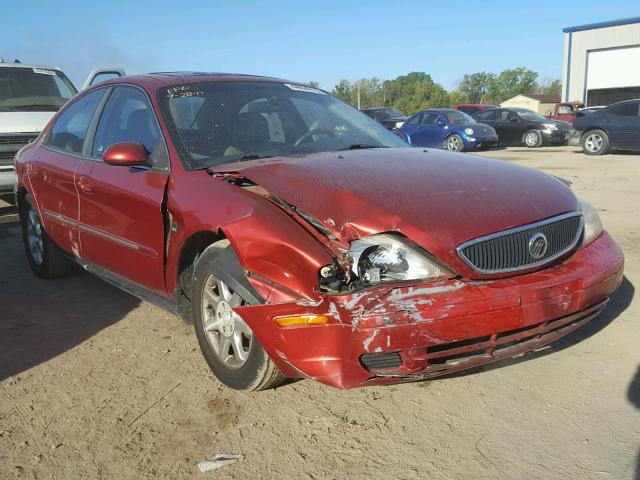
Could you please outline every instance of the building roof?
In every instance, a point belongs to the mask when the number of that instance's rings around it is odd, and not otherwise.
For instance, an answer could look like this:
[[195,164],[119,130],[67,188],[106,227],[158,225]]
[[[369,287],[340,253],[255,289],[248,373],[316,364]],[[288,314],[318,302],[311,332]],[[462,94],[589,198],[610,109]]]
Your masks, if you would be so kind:
[[602,22],[587,24],[571,27],[564,28],[563,31],[565,33],[569,33],[581,31],[588,30],[618,26],[640,23],[640,17],[631,17],[627,18]]
[[553,95],[535,94],[524,94],[522,95],[535,100],[536,100],[542,103],[555,103],[560,102],[560,96]]

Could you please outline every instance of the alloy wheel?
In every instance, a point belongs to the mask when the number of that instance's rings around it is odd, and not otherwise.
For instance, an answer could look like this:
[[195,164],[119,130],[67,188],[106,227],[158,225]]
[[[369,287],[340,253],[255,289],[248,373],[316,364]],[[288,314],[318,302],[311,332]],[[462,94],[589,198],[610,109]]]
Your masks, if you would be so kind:
[[584,142],[584,146],[586,150],[592,153],[596,153],[602,149],[604,142],[602,136],[598,134],[591,134],[586,137]]
[[534,146],[537,144],[538,138],[537,134],[533,132],[531,132],[526,135],[525,142],[528,146]]
[[34,263],[39,266],[42,265],[44,256],[43,229],[37,213],[34,208],[30,208],[28,212],[27,226],[26,228],[30,254]]
[[241,317],[232,309],[247,303],[224,282],[209,274],[206,280],[202,292],[202,319],[204,331],[208,342],[218,359],[226,366],[233,369],[241,368],[247,362],[253,339],[253,334],[251,330]]
[[452,151],[459,151],[460,147],[460,141],[457,137],[453,136],[447,139],[446,146],[447,150]]

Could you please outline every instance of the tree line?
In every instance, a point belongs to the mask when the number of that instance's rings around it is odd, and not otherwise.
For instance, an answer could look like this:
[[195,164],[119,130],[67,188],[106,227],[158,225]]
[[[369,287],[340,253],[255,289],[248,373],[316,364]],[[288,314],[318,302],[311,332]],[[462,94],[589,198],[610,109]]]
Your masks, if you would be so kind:
[[[414,72],[400,76],[392,80],[382,80],[376,77],[359,79],[354,81],[344,79],[334,86],[332,94],[355,107],[365,108],[378,107],[395,107],[408,114],[427,108],[448,107],[461,103],[483,103],[498,104],[519,94],[534,93],[560,96],[561,84],[559,79],[541,80],[538,73],[524,67],[503,70],[498,74],[490,72],[479,72],[465,75],[457,84],[454,90],[448,91],[440,84],[434,81],[429,74],[422,72]],[[312,81],[310,85],[318,87],[318,82]]]

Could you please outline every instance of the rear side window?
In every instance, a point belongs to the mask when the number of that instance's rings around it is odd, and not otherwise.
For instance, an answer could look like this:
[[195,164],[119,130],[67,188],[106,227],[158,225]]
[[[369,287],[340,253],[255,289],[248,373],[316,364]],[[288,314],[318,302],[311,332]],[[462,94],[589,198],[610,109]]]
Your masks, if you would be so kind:
[[73,103],[61,113],[52,128],[46,144],[73,154],[81,154],[89,125],[95,113],[97,106],[105,93],[105,89],[100,89],[85,95]]
[[609,112],[615,115],[619,116],[630,117],[634,117],[638,116],[638,109],[639,103],[633,102],[625,103],[620,105],[614,106],[609,109]]
[[131,87],[117,87],[109,97],[98,124],[92,151],[92,156],[101,157],[109,146],[122,142],[139,142],[145,147],[149,154],[153,154],[160,134],[151,106],[145,94],[137,88]]

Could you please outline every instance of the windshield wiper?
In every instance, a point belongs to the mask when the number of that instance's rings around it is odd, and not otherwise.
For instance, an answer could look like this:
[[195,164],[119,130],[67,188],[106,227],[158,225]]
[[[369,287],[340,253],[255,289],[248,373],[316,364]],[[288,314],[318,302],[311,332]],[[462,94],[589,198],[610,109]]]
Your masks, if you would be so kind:
[[385,148],[390,148],[386,146],[377,145],[363,144],[352,144],[347,147],[337,150],[338,151],[351,150],[364,149]]
[[21,105],[16,108],[25,109],[38,109],[42,108],[58,110],[61,106],[52,104],[28,104],[26,105]]

